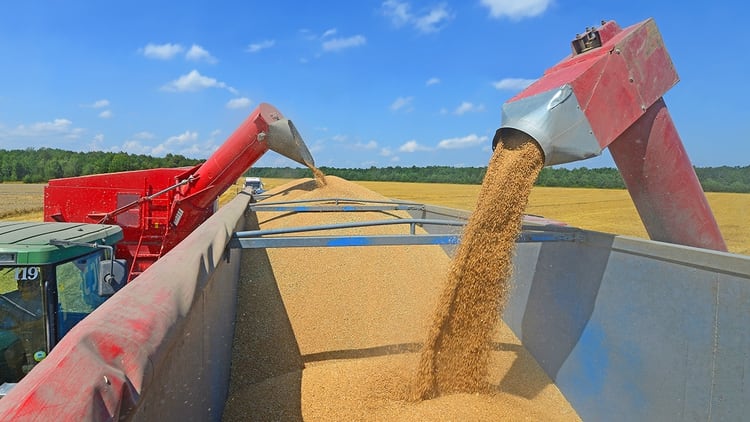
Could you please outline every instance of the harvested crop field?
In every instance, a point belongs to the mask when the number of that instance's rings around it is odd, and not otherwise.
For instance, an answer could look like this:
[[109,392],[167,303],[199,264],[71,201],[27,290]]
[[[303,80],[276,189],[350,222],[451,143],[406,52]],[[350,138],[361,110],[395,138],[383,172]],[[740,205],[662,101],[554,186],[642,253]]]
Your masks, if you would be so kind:
[[[243,254],[229,395],[223,420],[524,420],[578,420],[576,413],[509,329],[501,323],[493,330],[487,380],[493,389],[487,394],[457,393],[423,401],[408,400],[415,383],[420,349],[445,282],[450,260],[439,246],[411,246],[344,248],[302,248],[246,250]],[[274,200],[295,200],[334,197],[352,197],[377,200],[383,197],[356,184],[328,176],[328,186],[317,189],[313,180],[294,181],[276,188]],[[360,213],[310,213],[302,214],[258,213],[257,227],[268,228],[391,218],[382,212]],[[369,234],[374,232],[371,227],[340,231],[349,234]],[[406,227],[381,228],[376,231],[405,233]]]
[[[627,190],[617,189],[563,188],[551,187],[534,187],[530,195],[526,213],[561,221],[573,226],[596,231],[645,238],[649,238]],[[474,211],[480,186],[474,185],[386,182],[355,182],[386,197]],[[750,205],[750,194],[708,192],[706,196],[710,204],[730,252],[746,255],[750,255],[750,225],[746,216]],[[289,182],[289,179],[264,179],[266,186],[270,187]]]
[[[570,225],[596,231],[648,238],[627,190],[574,188],[533,187],[526,212],[565,222]],[[355,182],[386,197],[469,210],[474,210],[480,186],[472,185],[390,182]],[[710,192],[706,194],[730,252],[750,255],[750,225],[747,221],[747,211],[750,207],[750,194]],[[17,220],[42,221],[43,184],[0,184],[0,220]],[[230,201],[244,186],[239,182],[225,193],[219,200],[220,205]],[[288,183],[290,179],[267,179],[263,181],[269,189]]]
[[43,192],[44,184],[0,183],[0,219],[5,220],[10,220],[18,218],[28,218],[37,214],[40,216],[43,209]]

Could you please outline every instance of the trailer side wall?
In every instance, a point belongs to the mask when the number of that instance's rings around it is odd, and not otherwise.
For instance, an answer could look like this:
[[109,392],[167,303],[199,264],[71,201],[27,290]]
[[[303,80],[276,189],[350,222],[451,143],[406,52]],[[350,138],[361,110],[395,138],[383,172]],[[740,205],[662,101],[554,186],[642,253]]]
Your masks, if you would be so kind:
[[[584,242],[518,243],[514,263],[513,292],[505,310],[504,319],[574,407],[583,420],[629,421],[636,420],[743,420],[750,411],[746,398],[750,392],[746,375],[750,370],[750,257],[641,239],[584,231]],[[450,216],[465,220],[469,214],[429,206],[426,211],[412,212],[415,217],[436,218]]]
[[22,420],[27,417],[36,420],[220,420],[228,388],[239,263],[241,251],[226,248],[232,233],[242,229],[250,195],[243,193],[221,209],[180,244],[75,327],[46,358],[5,397],[0,402],[0,420]]

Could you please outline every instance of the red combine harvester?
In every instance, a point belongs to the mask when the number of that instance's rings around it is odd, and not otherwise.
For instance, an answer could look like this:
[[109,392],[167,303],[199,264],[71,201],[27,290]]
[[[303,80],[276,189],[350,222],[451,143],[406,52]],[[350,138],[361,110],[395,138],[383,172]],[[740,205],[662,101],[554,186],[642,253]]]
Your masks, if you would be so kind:
[[213,214],[216,208],[215,201],[228,188],[269,149],[309,167],[314,166],[313,158],[291,121],[286,119],[273,106],[264,103],[258,106],[242,124],[206,162],[192,167],[151,169],[50,180],[45,189],[44,221],[113,224],[123,227],[124,239],[116,245],[116,257],[126,259],[129,266],[129,280],[133,279],[176,245]]

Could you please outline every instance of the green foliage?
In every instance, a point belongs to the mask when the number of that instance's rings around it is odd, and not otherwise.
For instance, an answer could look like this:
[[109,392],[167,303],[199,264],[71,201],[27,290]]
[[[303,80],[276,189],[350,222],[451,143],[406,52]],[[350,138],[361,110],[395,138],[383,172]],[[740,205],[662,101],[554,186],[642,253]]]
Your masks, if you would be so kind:
[[90,152],[74,152],[57,149],[45,148],[35,149],[29,148],[24,150],[8,150],[0,149],[0,182],[11,182],[42,183],[54,178],[71,177],[94,174],[155,168],[191,166],[198,164],[201,160],[189,159],[182,156],[169,154],[163,158],[159,158],[142,155],[96,151]]
[[[46,148],[35,149],[30,148],[23,150],[0,150],[0,182],[12,182],[41,183],[53,178],[68,177],[133,170],[190,166],[198,164],[201,160],[189,159],[179,155],[168,154],[162,158],[116,152],[75,152]],[[443,166],[409,167],[390,167],[344,168],[320,167],[321,171],[328,175],[338,176],[351,181],[382,181],[469,184],[481,184],[487,167],[457,167]],[[536,186],[618,189],[626,188],[618,170],[613,168],[590,168],[583,167],[572,169],[548,167],[541,170]],[[750,166],[740,167],[723,166],[696,168],[696,173],[705,191],[750,193]],[[291,178],[313,177],[308,168],[290,168],[252,167],[246,175],[270,178]]]
[[750,166],[738,167],[721,166],[721,167],[696,168],[696,173],[702,185],[704,190],[718,192],[731,192],[750,193]]
[[599,168],[591,169],[584,167],[573,169],[546,167],[541,171],[536,183],[537,186],[561,187],[581,187],[611,189],[620,189],[625,188],[624,182],[618,170],[611,168]]

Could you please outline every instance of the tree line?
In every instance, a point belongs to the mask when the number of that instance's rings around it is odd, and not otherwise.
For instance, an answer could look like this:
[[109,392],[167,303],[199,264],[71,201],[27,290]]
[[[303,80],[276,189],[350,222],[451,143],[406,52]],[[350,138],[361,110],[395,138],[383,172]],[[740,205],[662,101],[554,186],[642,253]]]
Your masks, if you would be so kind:
[[[419,167],[406,167],[335,168],[331,167],[320,167],[321,171],[328,175],[338,176],[351,181],[384,181],[471,184],[481,184],[487,169],[486,167],[461,167],[435,166]],[[625,189],[625,184],[619,171],[615,168],[589,168],[583,167],[574,169],[546,167],[541,170],[535,186],[596,188],[605,189]],[[750,166],[732,167],[728,166],[695,168],[697,176],[705,191],[710,192],[727,192],[750,193]],[[311,170],[304,168],[254,168],[248,170],[247,175],[272,178],[293,178],[312,177]]]
[[168,154],[162,158],[118,152],[103,152],[99,151],[85,152],[74,152],[50,148],[28,149],[21,150],[6,150],[0,149],[0,182],[44,183],[51,179],[105,173],[156,168],[192,166],[203,160],[190,159],[179,155]]
[[[0,182],[44,183],[50,179],[104,173],[155,168],[181,167],[199,164],[203,160],[191,159],[178,155],[168,154],[164,157],[155,157],[117,152],[74,152],[48,148],[22,150],[0,150]],[[381,181],[474,184],[481,184],[487,167],[452,167],[448,166],[402,167],[337,168],[324,166],[319,169],[326,174],[354,181]],[[574,169],[547,167],[541,170],[536,186],[620,189],[626,187],[618,170],[614,168],[590,168],[582,167]],[[750,165],[742,167],[697,167],[696,173],[705,191],[750,193]],[[278,167],[254,167],[247,171],[246,175],[270,178],[293,178],[312,177],[311,171],[306,168]]]

